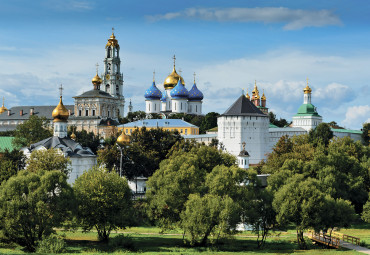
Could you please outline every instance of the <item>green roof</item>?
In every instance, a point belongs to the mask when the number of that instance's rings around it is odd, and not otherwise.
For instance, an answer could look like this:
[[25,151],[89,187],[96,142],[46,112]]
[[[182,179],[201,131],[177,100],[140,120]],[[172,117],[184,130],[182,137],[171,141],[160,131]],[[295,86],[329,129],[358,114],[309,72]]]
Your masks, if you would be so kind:
[[333,132],[346,133],[358,134],[362,134],[362,131],[358,130],[341,129],[336,129],[332,128],[331,129]]
[[298,112],[296,115],[293,116],[319,116],[314,105],[310,104],[303,104],[299,107]]
[[271,123],[269,124],[269,128],[277,128],[279,127]]
[[12,144],[12,139],[13,141],[14,137],[0,137],[0,152],[4,152],[6,148],[7,149],[10,151],[12,151],[14,148]]

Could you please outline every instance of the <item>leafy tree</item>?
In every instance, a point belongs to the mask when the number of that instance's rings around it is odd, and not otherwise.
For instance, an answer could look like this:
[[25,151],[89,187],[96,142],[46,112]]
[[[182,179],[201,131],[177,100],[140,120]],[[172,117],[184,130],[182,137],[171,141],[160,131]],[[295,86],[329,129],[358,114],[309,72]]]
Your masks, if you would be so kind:
[[116,173],[110,172],[106,169],[92,168],[76,179],[74,186],[78,207],[77,214],[77,218],[80,222],[82,227],[86,232],[94,228],[97,230],[99,240],[108,241],[110,232],[118,228],[124,228],[131,225],[133,212],[132,209],[131,192],[126,179],[119,177]]
[[215,112],[210,112],[206,114],[203,122],[201,123],[200,128],[200,133],[202,134],[206,133],[206,131],[212,128],[217,127],[217,119],[220,114]]
[[10,137],[14,137],[14,130],[10,130],[6,131],[2,131],[0,132],[0,136],[1,136],[4,137],[2,136]]
[[291,122],[289,122],[285,119],[281,118],[279,120],[277,119],[275,114],[274,113],[270,111],[268,114],[270,121],[270,123],[279,127],[285,127],[291,124]]
[[333,137],[333,133],[331,130],[330,126],[326,123],[321,123],[314,129],[310,130],[309,135],[309,141],[315,146],[317,146],[317,144],[321,143],[326,146],[328,146],[330,139],[334,138]]
[[362,219],[367,222],[370,223],[370,200],[368,200],[364,206],[362,215]]
[[157,220],[159,225],[164,229],[168,228],[172,228],[174,223],[180,222],[180,214],[184,209],[185,204],[190,194],[195,193],[205,194],[206,188],[204,184],[206,175],[211,172],[214,167],[218,165],[232,166],[235,162],[235,158],[229,154],[223,153],[214,148],[204,146],[191,149],[189,152],[175,153],[170,158],[165,160],[160,163],[160,167],[147,182],[147,197],[149,204],[149,215],[153,220]]
[[36,246],[38,241],[54,232],[53,228],[60,226],[62,222],[70,216],[70,210],[73,203],[73,192],[71,188],[67,183],[67,176],[59,171],[39,171],[36,173],[24,170],[22,170],[17,175],[12,177],[0,186],[0,225],[3,230],[4,235],[11,240],[25,247],[30,251],[35,251]]
[[38,142],[51,136],[52,136],[52,132],[49,127],[49,121],[44,117],[39,118],[38,116],[32,115],[29,119],[18,125],[14,131],[14,136],[13,145],[19,148],[27,146],[27,147],[34,143]]
[[227,233],[231,231],[231,226],[235,226],[240,220],[237,205],[229,196],[222,197],[215,195],[207,194],[202,197],[198,194],[190,194],[185,206],[186,209],[181,213],[181,225],[185,232],[189,233],[191,237],[191,245],[199,244],[204,246],[207,242],[208,238],[211,234],[219,236],[222,233]]
[[119,118],[119,122],[122,124],[124,124],[135,121],[139,120],[146,119],[146,113],[143,111],[136,111],[134,112],[129,112],[126,117],[122,118]]
[[370,123],[365,123],[363,124],[362,133],[362,139],[364,143],[365,146],[369,146],[370,136]]
[[73,132],[76,136],[76,137],[75,141],[81,144],[82,147],[87,147],[91,149],[93,151],[92,152],[96,154],[100,146],[100,139],[99,135],[95,135],[93,132],[89,132],[89,133],[85,130],[77,131],[75,126],[73,126],[69,129],[68,134],[69,137]]
[[67,177],[71,169],[71,164],[70,159],[66,157],[57,149],[49,149],[47,150],[36,150],[31,153],[30,157],[27,161],[27,165],[26,169],[31,172],[46,171],[58,170],[67,175]]
[[10,151],[6,149],[4,152],[2,157],[0,161],[0,184],[5,180],[7,180],[12,176],[17,174],[18,170],[23,169],[25,165],[25,159],[26,159],[22,151],[14,150]]

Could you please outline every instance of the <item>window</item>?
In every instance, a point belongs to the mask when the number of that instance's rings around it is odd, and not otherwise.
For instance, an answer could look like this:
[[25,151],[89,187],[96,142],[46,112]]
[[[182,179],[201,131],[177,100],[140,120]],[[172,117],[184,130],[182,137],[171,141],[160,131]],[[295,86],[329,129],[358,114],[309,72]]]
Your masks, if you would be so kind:
[[79,110],[79,116],[82,116],[82,110]]
[[154,111],[156,111],[156,105],[155,103],[155,107]]
[[126,133],[128,133],[128,129],[126,129]]
[[187,129],[185,129],[185,134],[187,134]]
[[183,129],[181,129],[181,133],[183,133]]
[[89,111],[87,110],[85,110],[85,116],[89,116]]
[[150,112],[150,102],[148,105],[149,110]]
[[182,101],[181,104],[181,109],[179,110],[182,110]]
[[93,109],[92,112],[92,116],[95,116],[95,109]]
[[197,111],[197,104],[196,106],[196,113]]
[[110,117],[110,111],[108,109],[107,116]]
[[176,101],[175,103],[175,112],[176,110]]

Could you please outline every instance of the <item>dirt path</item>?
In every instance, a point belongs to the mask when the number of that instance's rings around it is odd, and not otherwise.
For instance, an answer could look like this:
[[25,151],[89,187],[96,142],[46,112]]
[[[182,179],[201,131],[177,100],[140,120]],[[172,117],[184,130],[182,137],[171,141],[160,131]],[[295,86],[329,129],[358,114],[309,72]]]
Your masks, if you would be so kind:
[[366,254],[370,254],[370,249],[360,246],[350,243],[342,241],[340,241],[340,246],[345,248],[355,250],[362,253]]

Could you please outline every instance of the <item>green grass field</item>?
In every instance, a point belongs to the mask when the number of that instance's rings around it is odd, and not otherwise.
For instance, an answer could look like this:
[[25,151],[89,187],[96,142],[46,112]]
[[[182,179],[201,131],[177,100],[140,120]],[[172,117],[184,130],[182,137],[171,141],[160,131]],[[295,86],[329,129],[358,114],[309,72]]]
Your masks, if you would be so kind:
[[[120,247],[115,247],[110,244],[102,243],[97,240],[97,234],[93,232],[84,233],[81,231],[70,232],[58,231],[58,234],[64,235],[67,243],[67,248],[65,254],[143,254],[147,255],[170,254],[201,254],[205,255],[210,254],[300,254],[304,255],[319,254],[329,255],[334,254],[346,255],[355,254],[362,254],[354,251],[341,249],[340,250],[326,249],[312,245],[310,250],[297,250],[295,230],[291,229],[285,232],[276,232],[269,236],[264,249],[258,250],[256,244],[256,238],[254,234],[248,231],[237,234],[217,246],[199,247],[191,247],[184,244],[181,231],[175,230],[162,234],[160,233],[160,229],[155,227],[136,227],[111,233],[112,238],[122,232],[129,240],[131,249],[127,250]],[[355,225],[349,229],[343,229],[339,232],[359,237],[369,245],[370,243],[370,224]],[[26,254],[19,245],[9,244],[0,243],[0,254]]]

